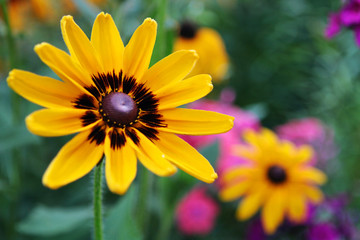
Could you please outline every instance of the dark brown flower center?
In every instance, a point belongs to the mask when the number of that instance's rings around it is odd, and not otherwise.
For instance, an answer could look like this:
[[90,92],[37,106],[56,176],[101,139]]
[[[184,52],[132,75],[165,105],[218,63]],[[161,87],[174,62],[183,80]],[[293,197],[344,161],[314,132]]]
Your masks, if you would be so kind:
[[194,38],[196,34],[198,28],[196,24],[190,21],[184,21],[183,23],[182,21],[180,28],[179,35],[184,38]]
[[270,181],[275,184],[279,184],[285,182],[287,178],[287,176],[286,171],[282,167],[275,165],[270,167],[269,167],[267,172],[267,176]]
[[128,95],[124,93],[120,92],[112,92],[104,97],[100,107],[100,111],[107,122],[111,122],[112,124],[116,124],[127,125],[133,123],[137,119],[138,115],[138,108],[136,102]]

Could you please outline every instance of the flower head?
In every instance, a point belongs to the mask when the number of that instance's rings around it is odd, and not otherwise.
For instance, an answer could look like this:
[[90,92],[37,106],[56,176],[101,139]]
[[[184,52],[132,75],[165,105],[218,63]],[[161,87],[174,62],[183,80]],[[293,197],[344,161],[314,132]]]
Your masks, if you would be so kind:
[[186,235],[205,235],[209,233],[213,229],[219,210],[217,203],[213,199],[206,195],[206,188],[195,188],[179,202],[176,212],[176,216],[178,227],[181,232]]
[[220,35],[214,30],[210,28],[199,28],[195,23],[188,21],[184,21],[180,26],[178,37],[175,41],[174,46],[174,51],[185,49],[191,49],[196,50],[200,58],[197,64],[191,72],[190,75],[193,76],[197,74],[205,73],[209,73],[213,77],[214,81],[221,81],[225,76],[227,72],[229,63],[228,56],[225,47],[224,43]]
[[261,218],[264,229],[267,234],[272,234],[283,221],[286,215],[292,221],[297,222],[301,222],[305,220],[307,211],[307,202],[319,203],[323,197],[321,192],[316,185],[323,184],[326,180],[326,176],[320,171],[308,165],[312,152],[309,146],[296,147],[291,143],[287,141],[280,141],[272,131],[264,129],[257,133],[250,130],[244,134],[244,139],[250,145],[245,147],[239,145],[235,150],[238,155],[247,159],[247,164],[243,164],[233,168],[226,172],[223,179],[225,184],[220,193],[220,197],[226,201],[234,200],[240,197],[243,197],[236,214],[238,219],[242,220],[247,219],[254,215],[260,207],[262,207]]
[[126,191],[136,176],[138,158],[147,169],[160,176],[173,175],[178,167],[203,181],[210,183],[216,179],[217,175],[207,160],[188,144],[174,134],[214,134],[228,131],[233,126],[233,117],[212,112],[175,108],[201,98],[212,90],[211,77],[205,74],[184,79],[195,63],[198,57],[194,51],[178,51],[163,59],[149,69],[149,65],[156,36],[157,23],[148,17],[137,29],[125,48],[113,20],[109,14],[99,13],[93,26],[90,41],[71,16],[64,16],[61,21],[62,35],[71,55],[47,43],[36,45],[35,50],[41,59],[45,63],[60,77],[61,81],[20,70],[11,71],[7,80],[10,87],[19,94],[31,101],[46,108],[29,115],[26,119],[27,127],[32,133],[43,136],[58,136],[79,133],[64,146],[53,160],[43,176],[43,184],[50,188],[55,189],[74,181],[88,173],[105,155],[106,159],[105,167],[107,183],[111,191],[121,194]]

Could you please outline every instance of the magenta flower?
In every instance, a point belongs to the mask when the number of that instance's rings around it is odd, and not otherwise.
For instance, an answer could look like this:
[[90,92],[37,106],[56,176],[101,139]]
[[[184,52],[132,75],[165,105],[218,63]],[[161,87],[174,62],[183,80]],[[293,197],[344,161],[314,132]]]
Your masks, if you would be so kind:
[[219,208],[217,204],[213,199],[206,195],[206,189],[204,188],[196,187],[182,199],[179,203],[176,210],[176,220],[179,231],[185,235],[205,235],[211,232],[214,226],[216,218],[219,212]]
[[339,12],[335,13],[331,13],[329,17],[329,22],[325,30],[325,37],[330,39],[337,35],[340,31],[342,27],[348,28],[354,31],[355,35],[355,39],[358,46],[360,47],[360,0],[349,0],[345,1],[345,5],[343,7]]
[[329,39],[330,39],[336,36],[341,30],[341,20],[339,14],[335,13],[331,13],[329,17],[329,23],[326,28],[325,31],[325,37]]
[[318,224],[311,226],[308,231],[307,236],[307,240],[318,240],[322,239],[331,240],[340,240],[340,236],[336,228],[330,223],[318,223]]
[[298,146],[306,144],[310,145],[314,148],[315,152],[314,157],[312,163],[324,164],[328,160],[334,157],[336,153],[333,134],[331,130],[326,127],[319,119],[313,118],[303,118],[305,119],[294,120],[287,123],[278,127],[277,128],[277,132],[280,138],[291,141]]

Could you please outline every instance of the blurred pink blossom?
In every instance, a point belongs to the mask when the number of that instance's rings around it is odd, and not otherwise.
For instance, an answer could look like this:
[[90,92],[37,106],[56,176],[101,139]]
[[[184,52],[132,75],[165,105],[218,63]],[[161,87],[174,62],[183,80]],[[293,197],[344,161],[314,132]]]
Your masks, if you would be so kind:
[[337,35],[340,31],[342,26],[350,29],[354,31],[355,35],[355,41],[360,48],[360,0],[349,0],[344,2],[344,6],[336,13],[331,13],[329,17],[329,21],[327,26],[325,30],[325,37],[330,39]]
[[180,136],[195,148],[200,148],[213,143],[218,139],[221,140],[228,137],[228,135],[234,135],[240,137],[242,133],[245,129],[252,129],[256,130],[260,127],[257,117],[253,114],[247,111],[241,109],[232,104],[235,98],[235,93],[230,89],[225,89],[221,94],[220,101],[208,100],[199,100],[195,102],[188,105],[188,108],[194,109],[214,111],[220,113],[226,114],[235,117],[234,126],[231,131],[222,134],[214,135],[195,136],[185,135]]
[[179,231],[186,235],[205,235],[211,232],[214,227],[216,218],[219,212],[219,208],[217,204],[213,199],[206,195],[206,188],[196,187],[181,200],[178,205],[176,211],[176,218],[177,224]]
[[298,146],[306,144],[310,145],[314,148],[315,152],[312,163],[317,163],[320,165],[324,164],[326,161],[334,157],[336,153],[336,150],[334,142],[333,132],[322,123],[319,119],[313,118],[305,118],[291,121],[283,125],[277,127],[277,132],[280,138],[291,141]]

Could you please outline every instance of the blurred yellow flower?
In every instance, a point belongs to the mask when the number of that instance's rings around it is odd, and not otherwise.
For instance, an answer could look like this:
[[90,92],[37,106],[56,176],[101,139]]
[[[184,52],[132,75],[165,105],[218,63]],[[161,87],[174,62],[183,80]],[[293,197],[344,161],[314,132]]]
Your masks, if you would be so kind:
[[233,117],[213,112],[185,109],[176,107],[199,99],[212,91],[211,76],[204,74],[184,79],[199,58],[194,51],[186,50],[176,52],[168,56],[149,68],[150,61],[156,37],[157,23],[148,17],[137,29],[125,48],[113,19],[109,14],[100,13],[94,22],[90,41],[71,16],[64,16],[61,21],[62,35],[71,55],[47,43],[36,45],[35,50],[43,62],[49,66],[62,80],[61,81],[20,70],[11,71],[7,80],[10,87],[28,100],[45,107],[29,115],[26,119],[27,127],[32,133],[43,136],[60,136],[80,132],[62,148],[53,160],[43,176],[43,184],[50,188],[55,189],[74,181],[88,173],[102,158],[104,153],[106,157],[106,180],[111,191],[120,194],[125,193],[137,174],[137,157],[147,169],[160,176],[168,176],[174,174],[177,167],[207,183],[213,182],[218,177],[209,162],[191,146],[174,134],[182,134],[197,135],[223,133],[231,129],[233,125]]
[[198,28],[193,22],[186,21],[181,24],[178,36],[175,41],[174,46],[174,51],[185,49],[191,49],[196,51],[199,56],[199,60],[197,64],[191,72],[189,76],[192,76],[203,73],[209,73],[212,77],[214,81],[218,82],[223,80],[228,70],[229,64],[228,56],[226,50],[224,43],[221,37],[215,30],[208,28]]
[[234,167],[224,174],[224,187],[220,193],[221,200],[230,201],[243,197],[236,214],[238,219],[243,220],[250,218],[262,207],[261,218],[265,232],[268,234],[273,234],[286,216],[292,221],[297,222],[304,222],[307,213],[308,201],[316,204],[322,201],[323,197],[322,192],[318,189],[317,185],[322,184],[326,181],[326,176],[319,170],[309,165],[309,161],[312,155],[312,149],[308,146],[297,147],[287,141],[280,141],[272,131],[265,129],[258,133],[251,131],[244,133],[244,139],[250,146],[237,146],[235,150],[238,155],[249,160],[247,164]]
[[23,30],[28,22],[29,17],[35,17],[41,21],[45,21],[49,19],[53,16],[53,9],[51,5],[49,0],[10,0],[8,3],[9,16],[11,25],[12,28],[16,30]]

